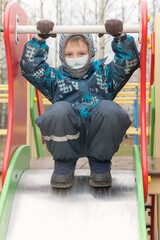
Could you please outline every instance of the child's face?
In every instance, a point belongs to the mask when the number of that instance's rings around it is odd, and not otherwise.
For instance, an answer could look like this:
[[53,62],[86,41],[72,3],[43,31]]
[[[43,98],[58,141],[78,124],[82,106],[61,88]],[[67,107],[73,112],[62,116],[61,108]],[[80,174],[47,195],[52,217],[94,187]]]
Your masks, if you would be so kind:
[[65,47],[65,57],[68,58],[77,58],[82,57],[88,54],[89,54],[88,45],[84,42],[80,40],[78,42],[74,42],[68,41]]

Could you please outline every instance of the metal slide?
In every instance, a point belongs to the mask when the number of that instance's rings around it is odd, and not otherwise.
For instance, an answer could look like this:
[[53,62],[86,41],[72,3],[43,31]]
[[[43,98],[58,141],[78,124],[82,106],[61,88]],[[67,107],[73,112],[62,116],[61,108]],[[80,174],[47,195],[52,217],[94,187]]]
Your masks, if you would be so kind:
[[104,239],[115,240],[119,239],[128,240],[140,239],[138,204],[136,190],[135,172],[131,171],[112,171],[113,185],[109,189],[102,188],[94,188],[90,187],[88,182],[89,176],[89,170],[76,170],[74,186],[68,190],[62,189],[53,189],[50,185],[50,181],[52,170],[26,170],[22,175],[19,182],[14,199],[6,239],[11,240],[45,239],[68,240],[93,239],[91,240]]

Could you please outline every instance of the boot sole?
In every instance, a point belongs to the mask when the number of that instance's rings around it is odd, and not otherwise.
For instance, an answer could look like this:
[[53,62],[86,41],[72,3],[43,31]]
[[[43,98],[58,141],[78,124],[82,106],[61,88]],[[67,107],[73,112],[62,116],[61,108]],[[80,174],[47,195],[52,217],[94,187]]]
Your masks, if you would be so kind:
[[90,186],[95,187],[110,187],[112,184],[112,182],[95,182],[91,180],[89,180],[89,182]]
[[63,188],[63,189],[72,187],[74,182],[74,169],[71,174],[65,175],[55,175],[53,172],[51,179],[51,181],[50,182],[52,187],[55,188]]
[[60,188],[65,189],[69,188],[73,186],[73,183],[51,183],[51,186],[54,188]]

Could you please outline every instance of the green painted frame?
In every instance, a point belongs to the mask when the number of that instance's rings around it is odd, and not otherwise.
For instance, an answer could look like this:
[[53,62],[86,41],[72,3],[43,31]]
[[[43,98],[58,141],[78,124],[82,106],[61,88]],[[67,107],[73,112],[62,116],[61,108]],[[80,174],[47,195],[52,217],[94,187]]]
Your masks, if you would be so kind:
[[21,145],[21,146],[17,148],[11,160],[7,173],[3,187],[2,192],[0,199],[0,238],[1,240],[5,240],[10,217],[10,215],[12,208],[13,201],[17,187],[20,178],[22,174],[25,170],[30,168],[30,146],[26,145]]
[[135,160],[136,174],[136,179],[137,193],[138,203],[139,217],[140,235],[140,240],[147,240],[146,220],[145,217],[145,208],[144,197],[143,184],[142,169],[141,158],[140,151],[138,145],[134,145],[133,148]]
[[154,135],[155,119],[155,87],[153,84],[151,87],[151,103],[150,118],[150,132],[149,147],[149,155],[152,156],[153,156],[154,152]]
[[35,123],[35,119],[39,116],[38,112],[37,99],[35,90],[34,86],[31,86],[30,89],[30,111],[31,115],[32,123],[34,134],[35,141],[36,147],[37,157],[44,157],[43,148],[42,136],[40,130],[36,124]]

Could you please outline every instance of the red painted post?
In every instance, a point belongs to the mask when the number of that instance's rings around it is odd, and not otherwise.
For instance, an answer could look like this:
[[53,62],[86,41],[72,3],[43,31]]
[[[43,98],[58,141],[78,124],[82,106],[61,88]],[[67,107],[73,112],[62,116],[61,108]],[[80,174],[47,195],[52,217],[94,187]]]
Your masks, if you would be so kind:
[[[36,89],[35,88],[37,100],[37,104],[39,116],[43,114],[45,112],[43,102],[43,96],[41,92]],[[42,135],[42,141],[44,145],[45,143],[45,141]]]
[[27,83],[22,76],[21,73],[20,65],[19,65],[21,58],[24,45],[27,41],[27,34],[19,34],[19,44],[16,43],[16,16],[18,16],[19,24],[23,25],[27,25],[28,21],[27,16],[23,9],[15,2],[9,2],[6,8],[4,18],[4,38],[6,54],[8,74],[8,88],[9,96],[8,113],[8,117],[7,136],[4,155],[2,170],[2,185],[4,182],[5,178],[11,158],[15,150],[21,145],[26,143],[26,138],[27,116]]
[[[149,92],[149,100],[151,97],[151,86],[153,85],[154,79],[154,66],[155,50],[155,32],[152,32],[151,35],[151,47],[150,62],[150,77]],[[151,104],[149,102],[148,113],[148,133],[150,129],[150,108]]]
[[34,90],[36,91],[37,103],[38,111],[39,115],[42,115],[44,112],[43,97],[42,93],[36,89]]

